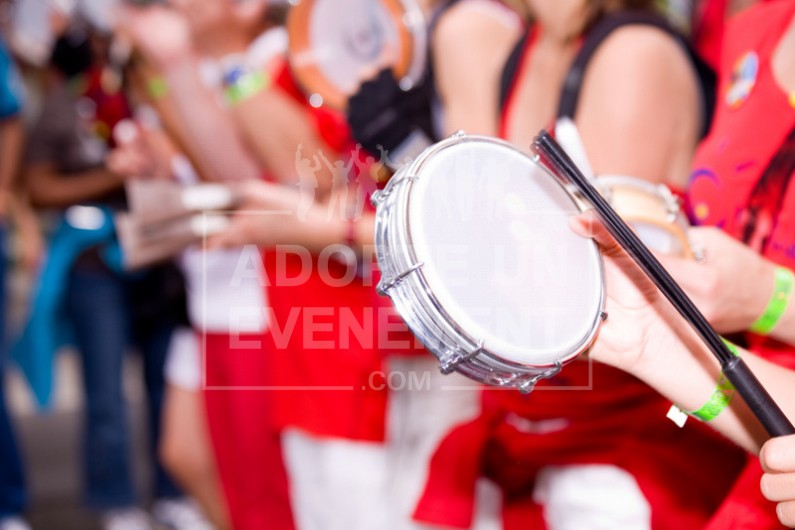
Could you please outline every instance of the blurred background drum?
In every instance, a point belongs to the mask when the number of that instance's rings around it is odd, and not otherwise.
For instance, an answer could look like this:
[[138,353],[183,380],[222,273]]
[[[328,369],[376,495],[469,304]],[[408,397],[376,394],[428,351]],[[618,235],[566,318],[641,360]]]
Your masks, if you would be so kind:
[[687,236],[690,224],[681,206],[679,198],[664,184],[655,184],[633,177],[604,175],[596,177],[594,185],[620,215],[635,231],[643,242],[652,250],[666,254],[695,259],[696,254]]
[[421,8],[410,0],[293,0],[287,22],[289,37],[289,60],[297,79],[309,96],[310,103],[317,107],[324,105],[339,109],[345,108],[348,96],[355,92],[363,78],[386,66],[391,66],[403,89],[408,90],[418,83],[424,74],[426,57],[426,28]]

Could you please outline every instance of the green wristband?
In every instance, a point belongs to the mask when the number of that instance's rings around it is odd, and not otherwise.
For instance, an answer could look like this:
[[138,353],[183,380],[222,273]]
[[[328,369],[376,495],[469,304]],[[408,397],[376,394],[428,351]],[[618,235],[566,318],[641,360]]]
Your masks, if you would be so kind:
[[775,281],[773,293],[769,302],[763,313],[749,328],[750,331],[762,335],[767,335],[771,333],[776,326],[786,310],[793,288],[793,275],[792,271],[784,267],[777,267],[775,271]]
[[235,81],[235,83],[227,87],[225,91],[225,98],[227,103],[232,106],[246,100],[267,88],[271,81],[270,76],[263,72],[257,71],[247,73]]
[[148,93],[152,99],[156,101],[164,99],[168,94],[168,86],[164,78],[158,76],[152,78],[148,80],[146,87]]
[[740,356],[738,348],[736,345],[726,339],[722,337],[721,338],[721,339],[724,344],[727,348],[734,356],[738,357]]
[[735,392],[735,386],[722,375],[715,390],[706,403],[696,411],[690,411],[686,413],[705,422],[709,422],[718,416],[731,402]]
[[[685,411],[677,406],[673,405],[667,416],[679,426],[682,427],[686,420],[687,416],[691,416],[706,422],[710,421],[717,417],[730,403],[735,393],[735,389],[731,382],[726,379],[725,375],[721,375],[716,388],[713,393],[705,404],[697,410],[693,411]],[[739,356],[739,351],[736,345],[721,336],[721,338],[724,344],[731,353],[735,356]]]

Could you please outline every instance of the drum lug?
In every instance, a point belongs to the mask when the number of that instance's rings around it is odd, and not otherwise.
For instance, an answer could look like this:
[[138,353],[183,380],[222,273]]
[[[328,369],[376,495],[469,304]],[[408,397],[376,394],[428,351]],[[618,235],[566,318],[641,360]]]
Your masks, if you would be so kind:
[[671,223],[675,222],[681,210],[681,199],[672,193],[668,187],[664,185],[660,185],[659,188],[661,197],[665,197],[666,209]]
[[538,382],[543,379],[548,379],[557,375],[562,369],[562,365],[560,361],[556,361],[555,366],[536,375],[520,382],[516,385],[519,391],[523,394],[528,394],[533,391]]
[[415,87],[414,86],[414,82],[410,77],[406,76],[402,78],[401,78],[399,82],[399,88],[405,92],[411,91],[410,90]]
[[465,354],[454,353],[440,360],[440,370],[443,374],[448,375],[455,371],[458,366],[465,362],[472,360],[484,351],[484,342],[482,339],[475,349]]
[[382,278],[379,282],[376,288],[377,292],[381,295],[387,295],[390,290],[400,283],[407,277],[414,272],[420,269],[424,266],[424,263],[418,263],[402,273],[390,279]]
[[[374,191],[371,195],[370,201],[372,206],[378,208],[378,206],[386,200],[393,192],[395,185],[391,185],[379,190]],[[406,175],[398,177],[396,176],[392,177],[401,181],[394,184],[399,184],[403,181],[407,181],[411,182],[416,181],[419,177],[416,175]]]

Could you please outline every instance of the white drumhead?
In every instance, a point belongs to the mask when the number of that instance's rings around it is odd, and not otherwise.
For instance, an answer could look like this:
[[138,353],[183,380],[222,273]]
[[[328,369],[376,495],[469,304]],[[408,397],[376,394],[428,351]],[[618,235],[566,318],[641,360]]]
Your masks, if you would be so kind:
[[382,3],[374,0],[316,0],[311,18],[309,30],[311,46],[311,56],[298,58],[298,61],[309,60],[313,61],[325,77],[342,92],[348,94],[355,91],[366,69],[376,67],[390,49],[393,54],[399,54],[400,45],[397,25]]
[[506,360],[522,364],[545,365],[572,357],[585,346],[593,335],[602,307],[603,285],[600,256],[594,243],[573,233],[567,219],[578,211],[571,198],[551,175],[525,155],[507,145],[486,141],[463,140],[433,153],[421,165],[409,197],[409,235],[418,261],[423,262],[422,273],[442,309],[457,326],[477,342],[483,339],[485,348]]

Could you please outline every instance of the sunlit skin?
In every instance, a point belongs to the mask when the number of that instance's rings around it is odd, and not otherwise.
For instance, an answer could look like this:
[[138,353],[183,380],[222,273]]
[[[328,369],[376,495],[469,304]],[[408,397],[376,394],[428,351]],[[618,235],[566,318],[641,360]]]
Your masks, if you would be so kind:
[[[669,37],[657,29],[637,25],[620,28],[604,42],[593,57],[583,81],[580,101],[575,120],[592,167],[599,174],[627,175],[654,182],[666,182],[680,189],[684,188],[700,126],[700,99],[695,75],[684,50]],[[526,150],[536,133],[554,120],[564,78],[577,52],[588,5],[585,0],[527,0],[526,4],[536,22],[537,40],[525,60],[514,96],[514,108],[521,110],[507,118],[507,140]]]

